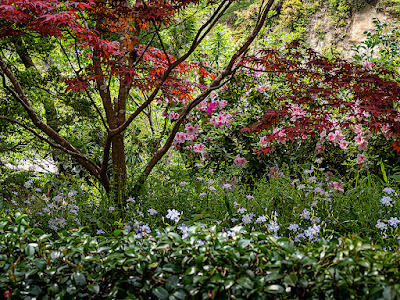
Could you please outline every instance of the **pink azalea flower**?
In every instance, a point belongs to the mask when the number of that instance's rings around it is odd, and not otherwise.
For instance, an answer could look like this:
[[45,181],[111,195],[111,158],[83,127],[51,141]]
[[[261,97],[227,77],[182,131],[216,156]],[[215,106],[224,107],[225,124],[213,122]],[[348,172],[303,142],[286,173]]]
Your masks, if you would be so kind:
[[213,124],[214,128],[219,128],[223,126],[224,125],[229,125],[229,124],[232,120],[232,115],[223,113],[220,114],[214,117],[210,120],[211,124]]
[[197,139],[197,135],[195,134],[186,134],[186,140],[191,141],[193,141]]
[[325,146],[323,144],[319,143],[316,144],[316,148],[315,150],[317,154],[323,154],[325,150]]
[[242,158],[239,154],[235,157],[234,162],[235,166],[238,167],[244,167],[247,161],[243,156]]
[[[344,138],[344,136],[342,132],[340,131],[342,130],[336,130],[335,133],[335,141],[339,143],[341,143]],[[346,146],[347,148],[347,145]]]
[[193,147],[193,151],[197,153],[204,153],[204,145],[201,143],[197,143],[199,144],[194,144]]
[[193,135],[197,133],[199,128],[199,126],[200,125],[196,124],[194,126],[190,123],[187,123],[185,126],[186,133],[190,135]]
[[264,87],[260,86],[258,86],[254,89],[257,89],[255,90],[262,93],[263,91],[264,93],[265,88],[264,90]]
[[170,119],[168,120],[172,120],[176,119],[175,120],[179,118],[179,114],[173,111],[171,111],[168,118]]
[[225,107],[226,107],[227,103],[227,101],[225,100],[221,100],[219,103],[219,108],[222,109]]
[[186,133],[182,132],[178,132],[175,137],[174,141],[176,141],[174,142],[178,144],[180,143],[184,143],[187,139],[188,135]]
[[345,149],[347,149],[348,143],[348,142],[344,140],[339,143],[340,148]]
[[363,137],[364,136],[359,135],[355,137],[355,141],[358,143],[360,143],[364,140]]
[[218,98],[218,96],[213,90],[210,94],[210,99],[213,101]]
[[207,100],[204,100],[198,105],[198,109],[201,111],[206,111],[208,106]]
[[354,131],[356,135],[358,135],[362,136],[364,134],[362,128],[362,126],[361,125],[357,125],[354,127]]
[[344,192],[343,185],[343,183],[341,182],[334,181],[330,181],[329,184],[333,189],[341,192]]
[[260,142],[259,143],[264,146],[265,145],[267,144],[267,138],[268,137],[264,136],[260,138]]
[[366,61],[361,64],[367,69],[372,70],[372,68],[374,65],[375,64],[369,61]]
[[277,174],[278,170],[278,168],[276,167],[272,167],[271,169],[270,167],[269,173],[270,175],[274,175]]
[[363,150],[366,151],[368,150],[368,142],[365,140],[361,140],[358,145],[358,150],[361,151]]
[[365,162],[366,160],[366,156],[363,154],[357,154],[357,164],[359,164],[359,165]]
[[185,129],[188,134],[192,134],[190,132],[194,130],[193,125],[191,123],[187,123],[185,126]]

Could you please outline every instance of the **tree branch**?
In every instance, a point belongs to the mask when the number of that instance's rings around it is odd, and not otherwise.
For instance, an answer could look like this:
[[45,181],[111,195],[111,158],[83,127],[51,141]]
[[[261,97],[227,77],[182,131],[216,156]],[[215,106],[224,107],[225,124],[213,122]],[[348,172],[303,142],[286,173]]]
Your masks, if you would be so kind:
[[111,98],[109,87],[106,83],[103,76],[103,72],[101,66],[101,54],[99,50],[94,50],[93,56],[92,58],[94,70],[97,77],[95,81],[96,81],[98,91],[99,91],[103,104],[104,110],[105,108],[107,122],[112,129],[113,119],[114,110],[113,108]]
[[134,63],[133,66],[134,67],[140,62],[144,55],[146,53],[154,39],[157,34],[158,33],[154,33],[151,39],[142,53]]

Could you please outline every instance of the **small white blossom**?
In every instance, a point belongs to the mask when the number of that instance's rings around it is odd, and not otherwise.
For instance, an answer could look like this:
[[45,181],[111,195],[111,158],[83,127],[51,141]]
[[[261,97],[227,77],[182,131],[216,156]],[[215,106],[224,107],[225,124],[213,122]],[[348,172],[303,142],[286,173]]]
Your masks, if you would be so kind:
[[242,214],[247,211],[247,209],[243,207],[241,209],[240,207],[237,211],[237,212]]
[[156,210],[152,208],[147,210],[150,215],[154,215],[158,213],[157,210]]
[[391,188],[387,187],[383,189],[383,193],[384,192],[388,194],[391,194],[395,192],[395,190]]
[[166,218],[176,221],[176,222],[179,221],[180,215],[181,213],[174,209],[170,210],[171,209],[167,209],[168,213],[166,217]]
[[387,226],[387,224],[379,220],[378,220],[376,225],[374,226],[377,228],[383,231],[386,230]]
[[274,232],[276,235],[276,233],[279,229],[280,227],[278,223],[274,221],[272,221],[267,225],[269,230],[269,231]]
[[252,218],[250,214],[245,214],[244,216],[243,214],[242,221],[243,223],[248,224],[252,222]]

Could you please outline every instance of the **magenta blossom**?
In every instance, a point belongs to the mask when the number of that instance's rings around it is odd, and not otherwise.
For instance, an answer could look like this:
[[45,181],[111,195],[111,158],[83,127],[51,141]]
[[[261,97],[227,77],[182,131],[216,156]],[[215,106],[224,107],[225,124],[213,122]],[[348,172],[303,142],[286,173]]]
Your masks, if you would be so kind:
[[218,106],[218,102],[210,102],[208,106],[207,111],[206,111],[209,115],[211,118],[212,113],[215,111],[217,106]]

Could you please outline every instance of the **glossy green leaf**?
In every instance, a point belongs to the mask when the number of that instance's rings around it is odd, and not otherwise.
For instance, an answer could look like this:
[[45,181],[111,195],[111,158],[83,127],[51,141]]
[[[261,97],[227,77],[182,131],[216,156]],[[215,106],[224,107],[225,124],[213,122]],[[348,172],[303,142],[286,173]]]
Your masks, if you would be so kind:
[[168,291],[164,289],[165,288],[158,286],[160,287],[155,288],[153,291],[154,296],[155,296],[159,299],[164,300],[168,299],[169,295]]

